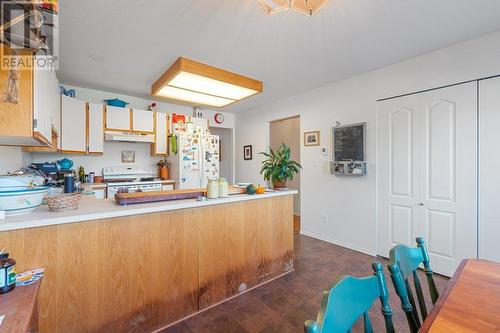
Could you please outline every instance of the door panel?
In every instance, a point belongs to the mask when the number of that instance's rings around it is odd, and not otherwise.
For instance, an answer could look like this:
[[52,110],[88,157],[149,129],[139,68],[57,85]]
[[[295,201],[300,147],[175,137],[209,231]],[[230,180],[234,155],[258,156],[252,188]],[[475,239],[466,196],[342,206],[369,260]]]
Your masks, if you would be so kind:
[[[477,84],[474,82],[436,90],[421,94],[419,98],[420,107],[423,111],[425,128],[422,128],[423,140],[420,145],[424,148],[420,178],[427,180],[422,183],[422,193],[426,193],[426,198],[422,202],[424,225],[421,232],[427,240],[429,249],[438,249],[434,252],[430,250],[431,260],[435,271],[444,275],[451,276],[463,258],[477,258],[477,120]],[[441,249],[446,246],[447,252]]]
[[455,143],[455,116],[456,104],[448,101],[441,100],[436,102],[427,108],[427,143],[427,159],[428,163],[427,168],[428,172],[427,183],[427,198],[439,200],[455,201],[455,152],[456,148]]
[[378,253],[388,258],[390,249],[394,246],[400,244],[411,246],[415,237],[415,223],[418,219],[416,205],[419,188],[415,186],[414,180],[418,167],[416,160],[417,154],[414,143],[417,139],[415,129],[419,127],[415,123],[414,105],[412,97],[405,100],[390,100],[378,103],[377,112],[377,143],[378,147],[377,156],[377,190],[378,212]]
[[94,154],[102,154],[104,151],[104,107],[102,104],[88,103],[88,152]]
[[412,243],[413,230],[414,218],[413,220],[414,211],[412,207],[399,206],[395,205],[391,205],[390,210],[391,241],[391,245],[404,244],[410,246]]
[[476,135],[477,91],[475,82],[379,102],[377,108],[377,196],[378,254],[387,257],[390,249],[397,244],[416,246],[415,237],[423,236],[427,243],[431,258],[431,265],[436,272],[451,276],[462,259],[477,257],[477,206],[476,183],[477,140]]
[[413,192],[413,140],[412,136],[413,130],[413,110],[406,108],[400,108],[390,113],[390,121],[391,125],[390,134],[390,158],[391,196],[398,196],[411,197]]
[[499,152],[500,138],[500,131],[498,127],[500,123],[500,77],[486,80],[480,82],[479,116],[480,122],[479,128],[480,138],[480,153],[479,161],[480,165],[479,204],[479,258],[500,262],[500,243],[497,236],[500,235],[500,207],[499,200],[500,178],[500,156]]

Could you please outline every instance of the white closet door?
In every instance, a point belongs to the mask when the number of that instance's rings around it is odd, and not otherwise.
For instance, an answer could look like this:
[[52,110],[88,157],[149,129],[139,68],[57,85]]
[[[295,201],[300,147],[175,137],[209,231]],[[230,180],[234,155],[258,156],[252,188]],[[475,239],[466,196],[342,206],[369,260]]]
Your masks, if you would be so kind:
[[484,80],[480,82],[479,117],[480,148],[479,207],[479,258],[500,262],[500,244],[498,238],[500,234],[500,204],[499,200],[500,182],[500,156],[499,152],[500,140],[500,132],[499,128],[500,120],[500,78],[494,78],[492,79]]
[[62,95],[61,100],[61,151],[68,153],[86,153],[86,103],[77,99]]
[[104,107],[102,104],[88,103],[88,152],[94,154],[102,154],[104,151]]
[[377,125],[377,184],[378,253],[383,256],[388,256],[390,248],[398,244],[416,246],[414,237],[421,236],[425,238],[431,258],[433,270],[450,277],[462,259],[477,257],[477,226],[476,163],[477,159],[476,144],[476,122],[477,108],[476,83],[471,83],[385,101],[378,104]]
[[421,221],[420,232],[427,242],[433,269],[437,272],[448,276],[452,275],[462,259],[477,258],[477,82],[432,91],[421,94],[418,99],[425,125],[421,129],[423,139],[420,143],[422,150],[420,183],[422,187],[421,207],[423,216]]
[[415,95],[403,98],[393,99],[378,103],[377,110],[377,188],[378,210],[378,254],[388,258],[391,247],[400,244],[414,247],[415,239],[419,234],[419,209],[420,188],[418,183],[419,165],[419,138],[420,119]]

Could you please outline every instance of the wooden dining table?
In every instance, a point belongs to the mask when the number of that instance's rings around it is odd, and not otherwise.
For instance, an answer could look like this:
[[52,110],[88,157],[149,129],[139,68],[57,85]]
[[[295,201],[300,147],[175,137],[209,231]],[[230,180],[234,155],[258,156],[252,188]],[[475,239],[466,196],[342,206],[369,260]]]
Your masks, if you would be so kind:
[[500,332],[500,263],[475,259],[468,259],[461,262],[461,263],[421,327],[420,332],[452,332],[456,333],[465,332]]

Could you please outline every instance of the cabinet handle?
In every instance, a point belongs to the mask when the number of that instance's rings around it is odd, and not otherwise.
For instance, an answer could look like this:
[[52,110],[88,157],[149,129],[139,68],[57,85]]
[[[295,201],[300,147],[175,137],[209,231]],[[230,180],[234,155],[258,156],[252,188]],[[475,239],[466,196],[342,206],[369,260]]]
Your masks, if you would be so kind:
[[424,206],[424,203],[418,203],[419,206]]

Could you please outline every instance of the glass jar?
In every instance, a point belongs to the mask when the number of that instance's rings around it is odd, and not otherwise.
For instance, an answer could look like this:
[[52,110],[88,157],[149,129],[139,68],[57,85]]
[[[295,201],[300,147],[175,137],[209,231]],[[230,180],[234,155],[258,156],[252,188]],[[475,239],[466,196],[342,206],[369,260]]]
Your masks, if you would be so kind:
[[216,179],[210,179],[208,180],[207,191],[207,198],[210,199],[215,199],[219,197],[219,188],[218,183]]
[[0,254],[0,294],[6,293],[14,289],[16,285],[16,263],[14,259],[9,258],[9,253],[4,252]]
[[218,182],[218,192],[219,198],[227,198],[228,196],[228,192],[229,188],[227,180],[224,178],[220,178]]

